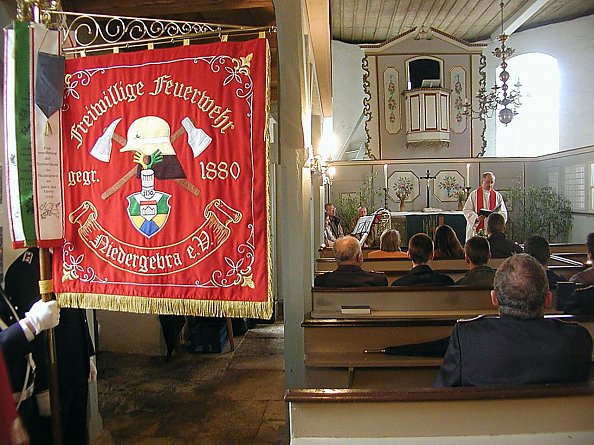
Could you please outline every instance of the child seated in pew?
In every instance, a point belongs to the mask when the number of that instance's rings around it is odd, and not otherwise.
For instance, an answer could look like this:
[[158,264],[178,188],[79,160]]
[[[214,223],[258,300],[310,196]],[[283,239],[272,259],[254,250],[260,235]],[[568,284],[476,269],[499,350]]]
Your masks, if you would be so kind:
[[453,229],[447,225],[441,225],[437,227],[434,236],[434,259],[460,259],[464,258],[464,251]]
[[489,242],[483,237],[475,236],[467,240],[464,248],[465,254],[465,260],[469,266],[469,271],[460,279],[455,283],[459,285],[466,285],[492,287],[495,274],[495,271],[486,264],[490,258],[490,251]]
[[407,258],[407,253],[400,250],[401,237],[399,232],[394,229],[385,229],[380,237],[380,249],[369,252],[368,258]]
[[413,236],[409,242],[407,255],[411,260],[413,264],[413,269],[408,273],[393,282],[391,286],[428,285],[454,285],[454,280],[449,276],[433,270],[427,263],[433,258],[433,242],[429,236],[423,233],[420,233]]

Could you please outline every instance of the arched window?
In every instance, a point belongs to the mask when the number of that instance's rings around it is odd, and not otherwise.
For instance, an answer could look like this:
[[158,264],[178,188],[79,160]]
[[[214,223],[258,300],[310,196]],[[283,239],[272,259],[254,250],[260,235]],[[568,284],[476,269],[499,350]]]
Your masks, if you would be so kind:
[[538,53],[529,53],[508,59],[508,67],[511,77],[508,83],[511,90],[519,77],[522,85],[520,89],[522,95],[521,100],[522,104],[512,122],[506,126],[497,119],[496,136],[496,156],[501,157],[513,156],[532,157],[557,152],[559,148],[559,101],[560,77],[557,59],[549,55]]

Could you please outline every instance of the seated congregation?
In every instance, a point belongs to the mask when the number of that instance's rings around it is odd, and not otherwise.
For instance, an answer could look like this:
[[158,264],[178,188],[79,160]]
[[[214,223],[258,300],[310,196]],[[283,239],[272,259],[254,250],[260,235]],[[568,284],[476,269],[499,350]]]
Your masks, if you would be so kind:
[[[474,386],[583,382],[588,380],[592,361],[592,320],[564,314],[594,314],[594,286],[587,280],[593,276],[592,268],[563,276],[554,273],[550,267],[551,250],[547,240],[537,236],[529,237],[523,247],[506,239],[495,213],[487,219],[487,238],[477,236],[469,239],[461,249],[468,269],[461,278],[454,280],[445,273],[432,269],[436,252],[442,259],[444,254],[460,258],[460,252],[449,237],[448,229],[438,228],[435,241],[424,234],[416,234],[409,240],[407,253],[400,251],[397,231],[388,228],[381,236],[379,252],[398,252],[399,257],[406,256],[411,262],[410,271],[392,282],[390,288],[385,273],[364,270],[363,255],[357,239],[348,235],[337,239],[333,245],[337,266],[336,270],[315,277],[312,294],[321,293],[322,288],[362,288],[345,291],[345,296],[374,292],[373,297],[391,299],[393,294],[386,289],[403,289],[411,302],[418,296],[429,297],[430,293],[450,292],[454,295],[458,294],[489,292],[493,310],[489,311],[478,300],[474,311],[452,307],[451,311],[436,309],[433,313],[416,309],[404,312],[401,308],[383,312],[380,319],[374,317],[374,308],[366,315],[334,320],[306,319],[303,325],[306,329],[306,367],[312,375],[307,384],[313,387],[324,387],[321,366],[333,366],[336,372],[342,365],[340,359],[321,358],[312,344],[316,335],[308,336],[308,332],[321,327],[328,342],[326,348],[337,354],[347,354],[350,346],[330,345],[334,340],[332,328],[343,329],[336,337],[352,331],[352,335],[368,340],[372,346],[366,353],[373,352],[384,334],[384,343],[376,351],[401,357],[362,357],[363,351],[351,351],[344,359],[348,374],[346,387],[366,387],[363,380],[357,381],[358,370],[367,371],[376,366],[380,373],[390,368],[404,370],[401,387],[414,386]],[[560,305],[553,304],[557,283],[574,282],[576,288]],[[492,254],[492,237],[500,255],[508,257],[492,269],[489,265]],[[594,233],[587,238],[588,261],[592,260]],[[410,379],[410,375],[424,373],[424,377]],[[377,291],[362,289],[376,287]],[[396,346],[388,348],[392,340]]]

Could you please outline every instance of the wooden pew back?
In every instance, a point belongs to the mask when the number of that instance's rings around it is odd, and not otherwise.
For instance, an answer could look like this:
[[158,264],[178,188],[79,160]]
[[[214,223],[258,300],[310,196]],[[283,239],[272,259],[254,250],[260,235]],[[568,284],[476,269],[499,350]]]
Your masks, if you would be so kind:
[[564,252],[571,253],[587,253],[587,248],[585,243],[550,243],[550,249],[552,254],[556,254]]
[[479,313],[493,309],[490,294],[491,288],[467,286],[404,286],[400,287],[377,287],[342,289],[318,288],[312,288],[312,318],[344,318],[341,312],[341,305],[362,305],[369,306],[373,317],[390,317],[401,315],[406,312],[410,316],[417,314],[421,316],[438,311],[450,311],[460,314],[466,311],[475,311]]
[[[371,258],[364,261],[362,267],[365,270],[370,271],[383,272],[387,275],[389,284],[398,278],[409,272],[412,268],[411,260],[398,258],[382,259]],[[439,260],[433,260],[428,263],[434,269],[450,276],[456,281],[466,274],[468,270],[468,265],[464,259],[443,259]],[[551,270],[567,279],[585,268],[583,264],[577,261],[559,256],[552,255],[549,267]],[[334,258],[320,258],[316,260],[316,275],[334,270],[338,267]],[[489,260],[488,265],[496,270],[505,259],[499,258],[493,258]]]
[[319,390],[286,390],[284,401],[289,402],[291,445],[319,445],[331,443],[352,444],[399,444],[403,445],[422,444],[520,444],[594,444],[594,423],[591,418],[594,407],[594,387],[590,385],[535,385],[531,386],[500,388],[429,388],[400,391],[346,390],[323,389]]
[[[418,316],[402,313],[398,316],[382,318],[320,319],[306,318],[302,324],[304,331],[305,373],[306,388],[323,388],[332,386],[338,388],[377,388],[388,389],[431,386],[436,376],[443,358],[394,356],[381,353],[365,353],[366,350],[380,350],[389,346],[407,345],[433,341],[449,337],[457,319],[479,315],[481,311],[466,311],[456,314],[451,311],[428,313],[424,316]],[[594,336],[594,316],[546,315],[559,317],[568,321],[578,322]],[[495,316],[495,310],[491,309],[487,314]]]

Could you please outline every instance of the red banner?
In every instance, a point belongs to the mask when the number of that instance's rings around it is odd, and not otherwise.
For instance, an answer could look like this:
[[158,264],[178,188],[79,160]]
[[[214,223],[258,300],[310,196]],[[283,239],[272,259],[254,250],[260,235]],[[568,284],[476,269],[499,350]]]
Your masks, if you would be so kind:
[[268,118],[268,48],[265,38],[244,42],[228,42],[82,58],[67,61],[65,103],[63,115],[64,200],[66,245],[54,257],[55,288],[61,303],[66,305],[142,312],[263,317],[270,316],[272,308],[269,234],[268,159],[266,125]]

